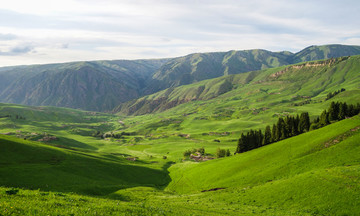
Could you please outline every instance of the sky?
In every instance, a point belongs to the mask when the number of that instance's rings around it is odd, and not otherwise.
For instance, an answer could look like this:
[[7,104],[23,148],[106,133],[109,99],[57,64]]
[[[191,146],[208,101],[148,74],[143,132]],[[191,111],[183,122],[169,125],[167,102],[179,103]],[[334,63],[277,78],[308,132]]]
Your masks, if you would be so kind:
[[337,44],[360,45],[360,1],[356,0],[217,0],[10,0],[1,0],[0,7],[0,66],[37,64],[92,60],[133,59],[144,59],[176,57],[199,52],[208,52],[255,49],[266,49],[272,51],[281,51],[285,50],[295,52],[312,45]]

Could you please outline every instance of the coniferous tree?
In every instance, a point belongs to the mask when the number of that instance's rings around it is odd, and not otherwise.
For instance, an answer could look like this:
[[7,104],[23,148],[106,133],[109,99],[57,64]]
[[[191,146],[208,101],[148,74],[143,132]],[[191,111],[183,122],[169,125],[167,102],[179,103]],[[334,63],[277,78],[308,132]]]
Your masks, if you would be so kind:
[[321,114],[319,120],[320,127],[321,126],[325,126],[329,124],[330,124],[329,117],[329,115],[327,111],[325,109]]
[[282,117],[281,116],[278,120],[277,124],[276,125],[276,132],[275,137],[276,135],[276,140],[279,141],[283,139],[284,127],[284,121]]
[[299,129],[300,118],[298,114],[297,115],[294,122],[295,129],[296,135],[300,134]]
[[294,127],[295,123],[294,122],[294,118],[292,116],[288,116],[290,117],[287,117],[286,121],[287,131],[287,137],[295,136],[295,132]]
[[258,129],[260,130],[256,132],[256,145],[257,147],[261,147],[263,142],[263,135],[261,129]]
[[238,141],[238,144],[236,152],[240,153],[248,151],[249,149],[247,145],[247,141],[245,135],[242,133]]
[[218,148],[216,151],[216,154],[217,158],[225,157],[226,153],[226,151],[227,150],[223,149]]
[[272,142],[271,139],[271,130],[269,124],[267,127],[266,125],[265,132],[263,141],[263,145],[266,145],[271,143]]
[[277,141],[276,134],[276,126],[277,125],[273,124],[272,131],[272,137],[271,142],[276,142]]
[[309,114],[306,112],[305,112],[300,115],[300,120],[298,128],[299,128],[299,133],[304,133],[305,131],[309,131],[310,127],[310,121]]
[[330,121],[338,120],[339,110],[339,104],[337,101],[336,103],[334,102],[331,103],[328,113],[329,112]]
[[249,149],[250,150],[254,149],[255,147],[256,149],[256,143],[255,132],[251,129],[247,134],[247,138]]
[[315,118],[313,122],[316,123],[317,123],[321,120],[320,119],[318,116],[317,118]]
[[346,102],[344,103],[340,103],[339,106],[339,110],[338,119],[340,120],[345,119],[345,118],[348,114],[348,108]]
[[231,155],[230,150],[228,148],[226,151],[226,157],[232,156]]
[[288,133],[285,121],[284,121],[281,126],[280,131],[281,129],[281,135],[280,140],[282,140],[288,138],[287,133]]
[[351,103],[348,107],[348,114],[349,116],[353,116],[356,115],[356,111],[355,113],[356,109],[355,111],[355,106],[352,104]]

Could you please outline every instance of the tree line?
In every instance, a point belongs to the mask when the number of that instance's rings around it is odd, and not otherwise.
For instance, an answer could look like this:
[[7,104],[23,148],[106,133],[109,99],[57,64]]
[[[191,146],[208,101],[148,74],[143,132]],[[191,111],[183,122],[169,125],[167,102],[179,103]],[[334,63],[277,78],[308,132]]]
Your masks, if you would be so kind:
[[331,123],[331,121],[343,120],[347,117],[351,117],[356,115],[360,113],[360,104],[355,105],[351,104],[349,105],[348,106],[346,102],[332,102],[328,110],[324,110],[319,117],[315,119],[313,125],[312,123],[312,128],[314,129],[322,127],[327,125]]
[[334,92],[332,92],[328,93],[326,99],[324,100],[329,100],[330,99],[336,95],[340,93],[345,91],[347,89],[342,88],[341,89]]
[[327,125],[334,121],[345,119],[347,117],[351,117],[356,115],[360,113],[360,104],[354,105],[347,105],[346,103],[338,102],[332,102],[329,109],[322,112],[321,115],[312,122],[311,123],[310,118],[308,112],[304,112],[300,115],[294,116],[288,116],[284,118],[280,117],[275,125],[273,124],[272,128],[268,125],[265,129],[264,134],[261,130],[251,130],[246,133],[242,133],[238,141],[236,153],[240,153],[244,152],[285,139],[294,136],[304,133],[310,130],[316,129]]
[[124,137],[122,136],[128,136],[135,135],[135,133],[122,132],[120,133],[108,132],[104,133],[98,130],[99,131],[95,131],[90,135],[94,137],[99,137],[103,139],[108,138],[112,138],[119,139]]

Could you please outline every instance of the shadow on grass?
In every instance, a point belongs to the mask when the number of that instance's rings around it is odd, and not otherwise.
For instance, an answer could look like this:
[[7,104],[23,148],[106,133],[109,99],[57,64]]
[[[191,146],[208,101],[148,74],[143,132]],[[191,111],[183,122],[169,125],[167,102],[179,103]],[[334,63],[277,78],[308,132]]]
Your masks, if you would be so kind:
[[[97,161],[91,158],[86,161],[70,161],[67,157],[60,165],[38,164],[31,164],[19,166],[14,166],[0,167],[0,171],[4,177],[0,179],[0,185],[8,187],[13,187],[34,190],[68,193],[73,193],[92,196],[103,196],[107,197],[111,194],[123,189],[138,187],[150,187],[162,189],[169,184],[171,179],[168,174],[164,171],[141,166],[131,165],[125,165],[108,161]],[[115,197],[112,199],[120,199]]]
[[66,147],[75,148],[79,148],[87,150],[91,150],[94,151],[99,149],[95,147],[84,143],[82,142],[77,141],[73,139],[62,137],[58,137],[58,140],[51,141],[51,143],[50,144],[54,146],[66,148]]
[[119,190],[128,188],[141,187],[151,187],[161,189],[165,187],[170,183],[171,179],[167,170],[172,162],[168,162],[160,169],[156,169],[144,166],[144,164],[131,163],[121,158],[106,158],[101,154],[94,152],[87,152],[68,150],[60,150],[53,148],[42,147],[38,144],[14,138],[5,141],[6,136],[1,144],[2,148],[0,155],[12,155],[7,159],[8,165],[0,165],[0,185],[8,187],[26,188],[26,189],[67,193],[71,192],[79,194],[94,196],[107,196]]

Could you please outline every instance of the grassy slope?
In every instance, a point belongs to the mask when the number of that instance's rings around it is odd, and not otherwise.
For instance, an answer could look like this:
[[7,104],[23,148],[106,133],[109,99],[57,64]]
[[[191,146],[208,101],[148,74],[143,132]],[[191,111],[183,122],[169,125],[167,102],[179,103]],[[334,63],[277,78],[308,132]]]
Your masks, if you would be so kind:
[[[255,150],[228,158],[211,161],[204,163],[186,163],[178,164],[170,168],[172,181],[165,192],[149,187],[136,187],[119,190],[109,195],[107,199],[63,193],[22,190],[16,195],[5,195],[6,188],[0,188],[0,214],[6,215],[15,214],[28,214],[47,215],[66,214],[87,215],[91,214],[116,215],[232,215],[355,215],[359,210],[360,201],[358,199],[360,192],[360,158],[358,141],[360,137],[360,116],[336,123],[319,130],[314,131]],[[74,154],[70,152],[59,153],[59,150],[32,143],[27,143],[17,140],[17,145],[28,146],[42,149],[43,156],[34,161],[47,163],[46,155],[52,155],[54,150],[59,154]],[[200,193],[199,191],[214,187],[226,187],[226,189],[212,192]],[[331,147],[325,148],[323,143],[332,143]],[[15,162],[21,161],[17,154]],[[354,127],[358,130],[351,131]],[[339,141],[334,143],[334,138]],[[174,193],[169,191],[178,191]]]
[[[359,144],[360,136],[360,116],[333,124],[324,128],[295,137],[258,149],[232,157],[198,164],[190,163],[178,164],[170,168],[172,181],[166,190],[182,193],[197,193],[203,190],[214,188],[228,188],[220,196],[229,197],[228,201],[240,199],[249,200],[254,200],[254,205],[261,203],[270,206],[292,209],[312,209],[318,211],[319,215],[326,214],[336,215],[343,214],[353,214],[359,211],[360,200],[356,199],[360,194],[360,188],[359,184],[360,178],[359,172],[360,166],[360,148]],[[326,148],[326,142],[334,145]],[[350,130],[356,128],[356,132]],[[225,194],[236,192],[233,194]]]
[[[353,152],[348,152],[350,149],[342,148],[336,155],[335,153],[338,146],[327,148],[323,147],[327,141],[350,130],[360,125],[360,120],[357,116],[355,119],[350,119],[330,125],[324,128],[306,133],[300,136],[295,137],[245,153],[231,157],[205,163],[199,163],[195,165],[192,163],[185,163],[173,166],[170,170],[173,181],[168,187],[169,190],[184,192],[199,191],[219,187],[245,187],[252,186],[283,178],[288,178],[295,175],[314,170],[337,166],[358,164],[360,161],[360,156],[356,156],[358,153],[357,149],[353,149]],[[223,167],[220,169],[216,168]]]
[[[175,101],[188,101],[187,103],[178,105],[168,110],[151,114],[124,118],[126,130],[142,133],[183,133],[197,135],[213,131],[222,132],[226,131],[233,132],[238,136],[240,131],[245,131],[256,128],[265,128],[266,124],[271,124],[276,121],[278,117],[290,114],[295,115],[307,110],[311,116],[317,116],[333,101],[345,101],[352,103],[360,102],[359,96],[360,92],[358,85],[360,78],[358,71],[360,64],[360,56],[353,56],[346,60],[320,66],[307,66],[303,63],[293,66],[289,66],[218,78],[163,91],[139,100],[152,101],[167,97],[166,102],[155,106],[159,111]],[[232,90],[218,95],[220,85],[227,82],[232,83]],[[336,91],[344,87],[346,91],[339,94],[330,100],[324,101],[327,94]],[[310,104],[294,106],[309,100],[303,96],[312,97]],[[287,71],[274,79],[272,75],[284,70]],[[143,106],[139,111],[145,111],[152,106]],[[198,89],[203,89],[200,95]],[[324,63],[320,61],[313,64]],[[212,94],[217,97],[211,98]]]
[[0,163],[0,184],[6,186],[21,187],[25,188],[67,192],[73,192],[96,195],[106,195],[122,188],[144,185],[155,186],[163,186],[168,182],[167,171],[152,169],[145,166],[140,161],[138,164],[130,163],[123,158],[112,155],[86,154],[82,152],[57,148],[36,142],[27,141],[12,137],[0,135],[1,156]]

